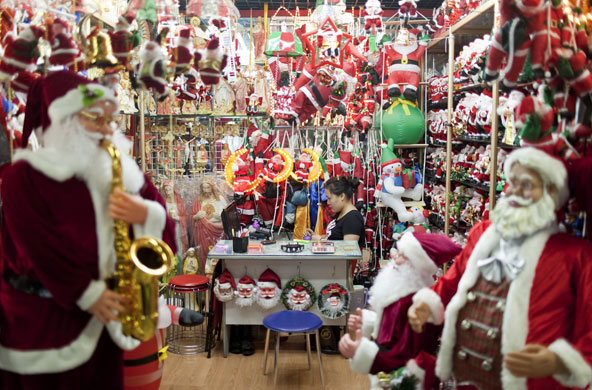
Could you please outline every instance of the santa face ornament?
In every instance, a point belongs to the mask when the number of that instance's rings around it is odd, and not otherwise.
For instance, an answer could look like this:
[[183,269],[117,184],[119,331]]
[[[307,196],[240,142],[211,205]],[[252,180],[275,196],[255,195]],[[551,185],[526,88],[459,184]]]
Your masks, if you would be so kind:
[[254,280],[250,276],[246,275],[240,279],[238,284],[237,295],[235,302],[238,306],[243,307],[247,307],[252,305],[255,299],[255,295],[256,289]]
[[338,283],[333,283],[324,286],[321,291],[318,297],[318,309],[323,316],[330,319],[336,319],[341,317],[347,313],[349,309],[349,292],[345,287]]
[[306,311],[313,305],[316,299],[315,291],[310,282],[301,278],[295,278],[288,282],[284,287],[281,299],[288,310]]

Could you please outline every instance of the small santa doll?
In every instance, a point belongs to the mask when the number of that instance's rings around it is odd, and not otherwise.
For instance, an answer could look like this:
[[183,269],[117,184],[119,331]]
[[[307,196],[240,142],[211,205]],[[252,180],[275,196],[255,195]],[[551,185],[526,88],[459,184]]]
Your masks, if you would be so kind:
[[218,38],[214,38],[209,41],[205,49],[195,53],[194,62],[194,66],[200,73],[202,81],[205,85],[211,85],[218,84],[222,71],[225,67],[227,62],[227,56],[223,52]]
[[251,169],[251,161],[248,155],[244,159],[239,156],[236,160],[234,167],[233,165],[234,179],[233,188],[235,193],[239,195],[244,195],[248,186],[251,182],[251,177],[253,173]]
[[179,36],[177,42],[177,46],[173,49],[172,54],[172,60],[175,64],[175,74],[180,75],[189,72],[192,66],[194,57],[193,48],[193,43],[191,37],[191,29],[185,28],[179,32]]
[[141,43],[138,35],[131,32],[131,24],[134,18],[131,16],[124,16],[120,16],[115,26],[114,31],[109,33],[111,40],[112,50],[113,54],[117,59],[120,64],[129,69],[130,68],[129,64],[132,54],[132,50]]
[[8,34],[2,39],[2,44],[4,51],[0,59],[0,79],[4,80],[8,80],[14,77],[18,72],[23,71],[31,72],[35,69],[37,60],[39,57],[38,41],[43,35],[43,30],[37,26],[29,25],[20,31],[16,38],[12,32]]
[[[381,372],[390,372],[405,366],[411,360],[422,352],[433,354],[437,351],[441,326],[429,325],[421,338],[411,331],[407,318],[407,312],[412,303],[413,294],[422,288],[431,286],[435,281],[434,276],[442,265],[454,258],[463,249],[444,235],[411,232],[403,235],[397,243],[397,249],[391,249],[391,259],[378,275],[371,289],[369,303],[373,310],[357,309],[357,315],[350,315],[348,323],[349,330],[355,330],[356,338],[354,342],[348,333],[339,341],[339,351],[350,360],[350,366],[353,371],[374,374]],[[432,383],[426,383],[418,388],[431,389]],[[425,373],[427,367],[418,367]],[[433,373],[424,377],[435,378]],[[370,380],[376,384],[376,376]]]
[[272,180],[280,173],[284,166],[284,162],[282,156],[276,153],[268,162],[263,169],[261,173],[261,177],[265,177]]
[[256,303],[264,309],[270,309],[274,307],[279,303],[281,296],[281,279],[275,272],[268,268],[260,275],[257,284]]
[[308,181],[309,174],[312,169],[313,163],[310,155],[306,152],[302,152],[299,157],[295,164],[295,169],[294,173],[299,181]]
[[247,115],[252,115],[263,114],[260,112],[260,108],[263,102],[263,97],[262,97],[255,93],[246,98],[246,103],[247,107],[246,111]]
[[51,27],[50,34],[51,46],[52,50],[49,59],[49,64],[56,66],[65,66],[74,71],[79,71],[84,69],[84,63],[79,49],[72,38],[69,32],[67,23],[63,19],[56,18]]
[[167,82],[165,78],[166,74],[165,69],[165,61],[166,59],[163,54],[161,46],[156,41],[146,41],[140,49],[139,55],[140,61],[136,68],[137,79],[140,85],[147,89],[154,89],[158,97],[158,100],[163,100],[168,96],[167,91]]
[[367,0],[365,4],[365,8],[363,12],[365,23],[364,28],[367,34],[377,33],[382,31],[382,17],[383,11],[379,0]]

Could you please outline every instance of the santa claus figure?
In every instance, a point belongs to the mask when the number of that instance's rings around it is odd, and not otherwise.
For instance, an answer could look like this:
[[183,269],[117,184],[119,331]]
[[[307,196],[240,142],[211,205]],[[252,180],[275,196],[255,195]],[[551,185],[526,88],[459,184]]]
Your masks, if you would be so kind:
[[16,38],[13,33],[7,34],[2,41],[2,46],[4,51],[0,59],[0,79],[5,80],[11,79],[20,71],[26,71],[30,72],[35,70],[37,60],[39,57],[38,41],[43,35],[43,30],[36,26],[28,25],[21,30]]
[[213,85],[218,84],[222,70],[226,67],[227,57],[223,52],[218,38],[214,38],[209,41],[205,49],[195,53],[194,60],[194,66],[199,71],[202,82],[206,85]]
[[527,54],[531,54],[530,60],[533,71],[538,74],[542,73],[543,64],[547,42],[545,20],[547,20],[547,11],[548,3],[540,0],[531,0],[516,2],[509,0],[500,1],[501,24],[494,37],[494,41],[490,48],[486,68],[486,81],[490,82],[498,79],[502,63],[506,63],[504,71],[504,79],[501,86],[509,89],[515,86],[524,64]]
[[255,115],[262,114],[264,113],[260,112],[260,108],[263,102],[263,97],[262,97],[255,93],[254,93],[247,97],[246,99],[246,103],[247,107],[246,111],[247,115]]
[[177,46],[173,49],[172,54],[172,60],[175,64],[175,74],[178,75],[189,72],[192,66],[193,62],[194,53],[193,52],[193,44],[191,34],[191,29],[185,28],[179,32],[179,36],[177,40]]
[[417,1],[415,0],[399,0],[398,4],[399,4],[400,8],[399,11],[399,15],[402,17],[413,17],[417,16]]
[[309,176],[310,171],[312,170],[313,164],[311,157],[308,153],[303,151],[298,158],[294,165],[294,173],[297,179],[301,181],[307,181]]
[[236,304],[241,307],[247,307],[252,305],[255,300],[257,288],[254,279],[247,275],[244,275],[239,281],[237,287],[237,293],[235,301]]
[[49,58],[49,64],[56,66],[64,66],[75,72],[84,69],[84,63],[80,51],[71,36],[68,30],[68,25],[63,19],[56,18],[51,27],[50,37],[51,43],[51,54]]
[[426,323],[440,324],[445,321],[436,372],[441,380],[453,379],[459,384],[470,384],[470,388],[486,388],[510,390],[585,388],[592,379],[592,354],[589,347],[592,330],[592,314],[587,306],[592,294],[587,276],[592,275],[592,248],[590,243],[558,231],[555,211],[561,208],[569,197],[567,173],[563,163],[541,151],[531,148],[520,148],[507,157],[504,168],[508,185],[504,197],[499,200],[491,214],[491,221],[485,221],[475,226],[470,233],[466,246],[447,273],[430,289],[420,290],[413,298],[414,303],[409,311],[409,322],[414,331],[421,332]]
[[[295,85],[305,84],[299,88],[292,102],[292,113],[293,119],[298,124],[303,123],[312,117],[318,111],[322,111],[323,107],[327,104],[329,98],[335,82],[333,75],[333,71],[327,67],[322,67],[314,73],[311,81],[308,81],[308,77],[304,73]],[[304,79],[303,83],[300,79]]]
[[147,89],[153,89],[155,92],[159,100],[163,100],[168,96],[165,66],[166,59],[163,54],[161,46],[156,41],[146,41],[141,48],[139,54],[140,61],[136,68],[137,79],[140,85]]
[[324,317],[331,319],[336,319],[341,317],[349,311],[349,293],[345,287],[338,283],[331,283],[322,288],[317,301],[319,310]]
[[129,69],[129,62],[131,59],[132,51],[139,43],[139,36],[131,33],[131,24],[133,21],[133,16],[123,16],[122,14],[119,18],[115,26],[114,31],[109,33],[111,40],[112,50],[113,54],[117,59],[120,64]]
[[[355,342],[348,333],[340,339],[339,349],[345,357],[350,358],[350,367],[356,372],[376,374],[381,371],[390,372],[406,365],[409,360],[414,358],[422,351],[433,355],[437,350],[441,326],[431,324],[426,330],[425,338],[412,332],[407,322],[407,312],[412,303],[413,295],[422,288],[431,286],[434,282],[434,276],[441,266],[460,254],[461,248],[444,235],[410,232],[404,234],[397,243],[397,249],[391,249],[391,259],[378,275],[371,289],[369,302],[371,309],[358,310],[358,314],[349,316],[348,327],[356,332]],[[425,383],[425,390],[431,389],[434,383]],[[371,381],[376,382],[375,376]]]
[[[23,137],[25,146],[33,129],[38,129],[43,146],[34,152],[23,150],[15,152],[14,163],[3,171],[2,200],[4,206],[3,249],[4,274],[0,284],[0,310],[11,316],[0,316],[0,387],[7,389],[31,388],[38,389],[122,389],[122,349],[130,350],[138,346],[138,341],[123,334],[119,316],[126,304],[123,296],[109,289],[107,280],[114,274],[117,262],[114,244],[113,220],[119,220],[130,226],[130,238],[151,237],[162,238],[176,253],[174,223],[166,213],[164,200],[129,154],[131,144],[115,125],[114,118],[119,112],[118,102],[112,90],[72,72],[59,71],[36,80],[28,96]],[[119,150],[124,190],[112,190],[112,159],[101,144],[101,140],[108,140]],[[68,242],[68,250],[64,250],[64,242]]]
[[270,180],[274,179],[284,167],[284,162],[282,156],[279,154],[275,154],[268,162],[263,169],[261,176]]
[[309,309],[312,304],[311,296],[308,292],[303,286],[297,285],[290,290],[288,297],[289,306],[291,310],[304,311]]
[[224,269],[220,276],[216,279],[214,285],[213,290],[216,297],[219,301],[224,302],[228,302],[232,300],[235,294],[236,290],[236,284],[234,278],[230,272],[226,269]]
[[409,30],[405,28],[401,28],[395,40],[384,47],[389,60],[388,97],[397,97],[403,94],[407,100],[416,101],[418,94],[417,89],[419,85],[419,73],[420,71],[419,62],[425,51],[427,44],[427,36],[418,38],[419,30]]
[[375,34],[382,31],[382,17],[383,11],[379,0],[366,0],[365,7],[363,13],[365,23],[364,28],[367,34]]
[[278,275],[270,269],[268,267],[260,276],[257,283],[256,303],[264,309],[270,309],[275,307],[279,303],[281,296],[281,281]]

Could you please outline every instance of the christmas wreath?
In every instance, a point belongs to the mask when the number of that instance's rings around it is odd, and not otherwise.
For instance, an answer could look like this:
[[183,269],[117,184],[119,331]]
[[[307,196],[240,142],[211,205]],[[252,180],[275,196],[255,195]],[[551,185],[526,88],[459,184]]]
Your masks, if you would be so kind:
[[330,319],[336,319],[341,317],[349,311],[349,306],[350,296],[348,291],[345,287],[338,283],[332,283],[324,286],[321,290],[317,299],[318,309],[323,316]]
[[281,299],[286,308],[290,310],[306,311],[315,303],[316,295],[314,288],[310,282],[300,277],[296,277],[286,283],[282,291]]

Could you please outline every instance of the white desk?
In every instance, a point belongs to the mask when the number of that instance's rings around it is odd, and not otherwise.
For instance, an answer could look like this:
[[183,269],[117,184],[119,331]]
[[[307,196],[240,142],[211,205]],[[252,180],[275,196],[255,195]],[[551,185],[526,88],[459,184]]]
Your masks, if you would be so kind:
[[[310,282],[314,288],[317,298],[321,288],[329,283],[337,282],[347,287],[351,294],[352,287],[351,272],[351,260],[360,260],[362,256],[356,241],[335,241],[336,252],[332,254],[312,254],[310,243],[306,244],[302,253],[284,253],[279,247],[289,241],[279,241],[275,244],[264,246],[264,253],[253,254],[245,253],[236,253],[226,254],[216,253],[213,248],[208,254],[208,258],[220,259],[222,268],[227,268],[231,273],[237,282],[246,273],[256,281],[263,271],[269,267],[280,277],[283,286],[294,277],[300,276]],[[286,310],[281,300],[273,309],[265,310],[255,303],[251,307],[241,308],[231,301],[223,304],[222,324],[224,328],[223,338],[224,344],[224,357],[227,357],[229,349],[229,325],[262,325],[263,320],[269,313]],[[325,325],[331,325],[346,326],[346,316],[333,320],[324,317],[319,313],[316,302],[309,310],[321,317]],[[232,241],[220,241],[226,244],[232,246]]]

